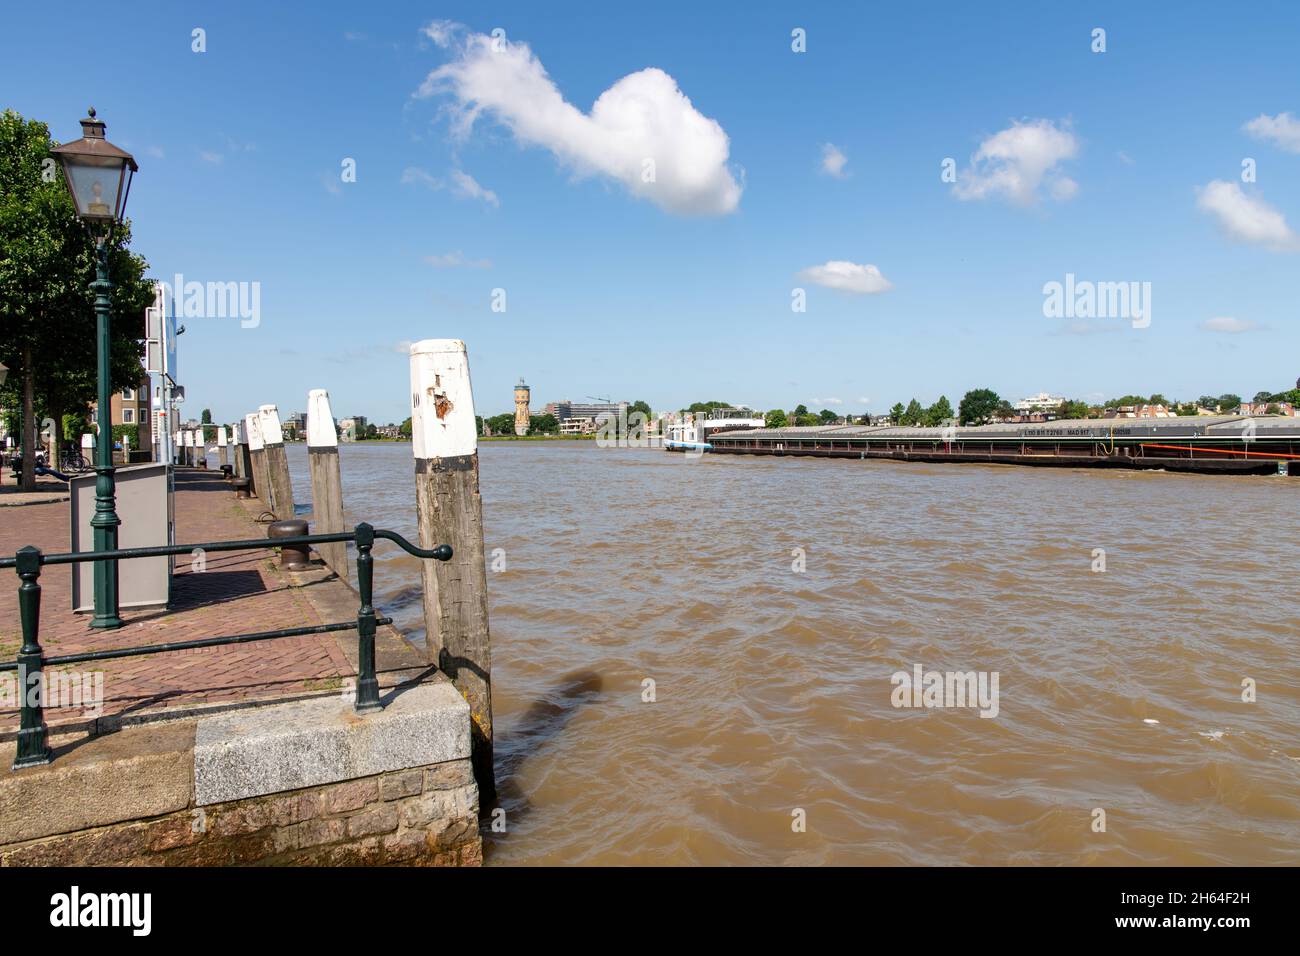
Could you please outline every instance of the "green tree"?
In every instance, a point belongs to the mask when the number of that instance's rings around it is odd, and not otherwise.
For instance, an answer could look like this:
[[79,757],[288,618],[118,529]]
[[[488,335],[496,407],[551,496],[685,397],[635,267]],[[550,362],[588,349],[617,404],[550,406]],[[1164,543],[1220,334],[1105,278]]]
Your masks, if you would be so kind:
[[1240,396],[1230,393],[1226,393],[1218,397],[1217,401],[1220,406],[1222,412],[1229,413],[1237,411],[1241,404],[1241,400]]
[[902,424],[910,426],[916,426],[922,423],[924,416],[924,410],[917,400],[913,397],[906,408],[902,417]]
[[403,439],[410,440],[412,437],[412,418],[408,417],[403,421],[399,427],[399,434]]
[[764,417],[766,428],[780,428],[787,427],[788,422],[786,414],[783,409],[774,409],[767,412]]
[[514,434],[515,415],[512,413],[505,413],[487,418],[487,424],[491,429],[494,435],[510,435]]
[[1080,400],[1067,400],[1058,407],[1057,416],[1062,419],[1083,419],[1088,417],[1089,413],[1089,407],[1087,403]]
[[906,410],[901,402],[896,404],[889,410],[889,418],[891,423],[895,425],[902,424]]
[[211,409],[206,408],[201,411],[200,424],[211,424],[212,420]]
[[959,418],[961,426],[987,424],[994,415],[1000,404],[1001,400],[997,393],[989,389],[976,389],[966,392],[959,404]]
[[[25,456],[34,455],[37,407],[61,427],[64,413],[81,411],[96,395],[96,321],[90,284],[95,279],[96,247],[90,232],[78,220],[62,178],[54,166],[47,166],[54,144],[46,124],[24,118],[10,109],[0,113],[0,360],[12,370],[0,395],[0,405],[21,405]],[[153,288],[145,277],[147,263],[129,250],[129,222],[115,229],[107,247],[112,289],[112,337],[110,343],[110,390],[139,386],[142,326],[143,311],[153,300]],[[24,487],[34,487],[34,468],[24,468]]]
[[955,416],[952,407],[946,396],[941,396],[925,413],[924,419],[926,426],[935,427],[942,425]]
[[828,409],[823,409],[819,414],[820,421],[824,424],[830,424],[836,422],[840,416],[836,413]]
[[529,433],[534,435],[545,434],[554,435],[559,433],[559,421],[553,414],[547,413],[531,416],[530,420]]
[[653,412],[649,404],[641,399],[628,404],[628,415],[630,420],[633,413],[639,411],[644,415],[647,422],[653,419]]

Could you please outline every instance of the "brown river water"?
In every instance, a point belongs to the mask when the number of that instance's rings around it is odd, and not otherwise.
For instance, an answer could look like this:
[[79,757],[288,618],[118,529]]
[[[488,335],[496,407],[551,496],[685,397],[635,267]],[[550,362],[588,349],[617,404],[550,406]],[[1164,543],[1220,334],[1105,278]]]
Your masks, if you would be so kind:
[[[504,549],[505,571],[489,573],[497,772],[507,832],[484,832],[488,864],[1300,864],[1300,680],[1295,549],[1300,537],[1297,479],[706,455],[695,461],[659,450],[597,448],[592,442],[484,442],[479,452],[487,550]],[[348,517],[415,536],[413,464],[409,443],[343,445],[341,461]],[[969,707],[895,707],[894,672],[998,672],[997,716]],[[423,640],[418,562],[385,542],[376,548],[376,602],[405,633]],[[309,499],[304,446],[290,445],[296,498]],[[1246,679],[1254,681],[1256,701],[1242,701]]]

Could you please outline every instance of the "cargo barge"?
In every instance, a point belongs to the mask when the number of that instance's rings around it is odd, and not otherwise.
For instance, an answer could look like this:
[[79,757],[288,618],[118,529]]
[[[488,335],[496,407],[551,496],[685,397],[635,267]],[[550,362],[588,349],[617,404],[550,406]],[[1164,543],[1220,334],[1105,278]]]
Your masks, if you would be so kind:
[[1123,468],[1223,474],[1300,474],[1300,418],[1231,416],[1161,419],[1096,419],[1052,421],[1041,423],[933,427],[838,425],[750,429],[719,432],[710,435],[710,454],[740,454],[940,462],[970,462],[1057,467]]

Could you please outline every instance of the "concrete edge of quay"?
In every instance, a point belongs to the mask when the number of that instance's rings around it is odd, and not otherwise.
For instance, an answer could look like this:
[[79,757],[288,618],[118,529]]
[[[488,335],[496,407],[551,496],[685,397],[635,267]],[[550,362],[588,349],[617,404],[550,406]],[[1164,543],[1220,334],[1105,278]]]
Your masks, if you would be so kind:
[[134,726],[102,736],[57,738],[53,763],[18,771],[10,769],[16,745],[11,742],[0,746],[0,865],[212,865],[277,863],[311,865],[475,865],[481,862],[477,791],[470,760],[469,706],[447,681],[414,684],[388,691],[383,712],[358,717],[342,696],[280,703],[203,717]]

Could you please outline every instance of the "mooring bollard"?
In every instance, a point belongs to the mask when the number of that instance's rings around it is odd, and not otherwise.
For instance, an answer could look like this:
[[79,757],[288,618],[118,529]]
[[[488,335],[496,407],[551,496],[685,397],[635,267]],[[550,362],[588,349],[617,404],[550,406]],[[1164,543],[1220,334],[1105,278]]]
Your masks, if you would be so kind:
[[270,485],[265,462],[265,457],[258,413],[249,413],[245,418],[248,440],[251,486],[252,494],[269,505],[270,501]]
[[218,461],[219,467],[224,473],[229,465],[228,449],[227,444],[227,432],[225,426],[218,426],[216,433],[216,441],[218,448]]
[[[301,544],[281,545],[280,563],[282,569],[296,571],[308,570],[311,566],[308,546]],[[308,522],[302,519],[276,520],[268,526],[268,537],[272,539],[289,537],[306,536],[308,532]]]
[[466,349],[461,340],[429,339],[411,345],[410,367],[413,450],[415,461],[416,501],[420,546],[428,549],[446,543],[454,549],[451,561],[423,561],[423,600],[428,658],[449,676],[471,706],[472,762],[482,802],[495,797],[491,695],[491,660],[475,414]]
[[[307,450],[312,492],[312,506],[313,520],[317,533],[341,532],[345,530],[337,433],[327,391],[323,389],[315,389],[308,392],[307,427]],[[342,579],[349,580],[346,543],[318,544],[317,549],[326,564]]]

